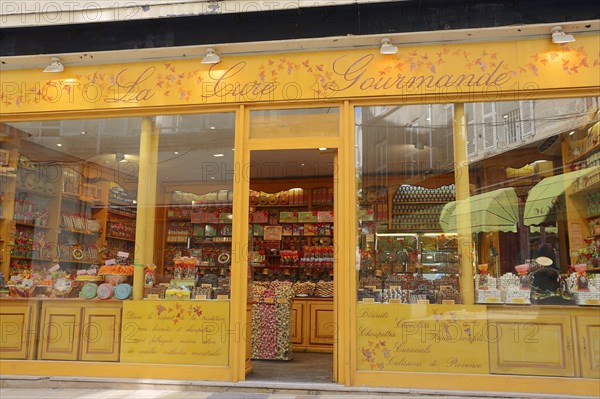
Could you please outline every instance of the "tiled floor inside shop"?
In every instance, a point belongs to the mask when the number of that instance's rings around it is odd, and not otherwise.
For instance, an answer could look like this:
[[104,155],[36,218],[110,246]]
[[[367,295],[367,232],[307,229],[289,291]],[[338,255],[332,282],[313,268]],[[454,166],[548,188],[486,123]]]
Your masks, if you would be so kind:
[[247,376],[247,381],[299,382],[314,383],[331,383],[333,378],[333,354],[329,353],[317,353],[295,352],[293,355],[293,360],[287,361],[252,360],[253,372]]

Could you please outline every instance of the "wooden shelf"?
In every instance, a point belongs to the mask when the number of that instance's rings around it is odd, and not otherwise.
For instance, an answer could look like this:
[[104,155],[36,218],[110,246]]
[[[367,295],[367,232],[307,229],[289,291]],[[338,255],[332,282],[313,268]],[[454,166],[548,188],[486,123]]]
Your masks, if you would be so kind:
[[573,192],[572,195],[576,195],[587,194],[587,193],[595,191],[600,190],[600,180],[599,180],[594,183],[590,184],[590,185],[578,190]]
[[136,219],[136,215],[132,214],[130,214],[109,208],[107,208],[108,213],[116,215],[133,219]]
[[22,256],[14,255],[10,255],[10,258],[13,259],[30,260],[35,261],[50,262],[54,259],[42,258],[35,258]]
[[18,225],[25,226],[29,227],[42,229],[47,230],[51,230],[52,228],[53,227],[37,225],[29,223],[19,222],[15,221],[15,224]]
[[71,229],[67,227],[60,227],[61,232],[67,232],[77,234],[81,234],[85,235],[96,236],[100,234],[100,232],[96,232],[81,230]]
[[598,143],[581,154],[573,158],[567,160],[567,163],[570,164],[578,162],[583,160],[600,148],[600,143]]
[[[272,204],[262,204],[250,205],[250,207],[261,208],[282,208],[303,207],[308,207],[307,203],[303,204],[282,204],[280,205],[276,204],[270,205]],[[331,206],[334,204],[313,204],[313,206],[316,205],[327,205]]]
[[53,194],[39,191],[27,188],[21,186],[17,186],[16,189],[17,192],[21,192],[30,193],[30,194],[48,198],[57,198],[57,194],[55,193]]
[[131,239],[122,237],[118,237],[114,236],[106,235],[107,240],[108,239],[112,239],[124,241],[135,242],[135,239]]
[[87,203],[93,205],[100,205],[102,201],[98,200],[92,200],[92,199],[71,194],[63,193],[61,198],[66,199],[75,202],[82,202]]
[[82,260],[77,260],[65,259],[61,258],[60,260],[59,258],[59,262],[73,263],[84,264],[92,265],[93,264],[98,264],[99,262],[90,261]]

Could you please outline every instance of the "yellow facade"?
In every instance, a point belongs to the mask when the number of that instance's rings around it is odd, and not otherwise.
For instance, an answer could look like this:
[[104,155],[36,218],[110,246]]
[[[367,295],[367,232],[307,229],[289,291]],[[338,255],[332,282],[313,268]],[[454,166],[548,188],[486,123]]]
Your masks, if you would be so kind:
[[[600,390],[597,309],[508,308],[479,305],[444,305],[440,306],[356,304],[355,261],[357,221],[353,216],[357,207],[353,125],[355,108],[364,105],[455,102],[455,143],[464,143],[462,102],[586,96],[598,96],[600,84],[600,44],[596,37],[581,37],[574,46],[557,46],[546,40],[406,47],[397,56],[383,56],[373,50],[342,51],[331,53],[305,53],[231,58],[209,68],[194,60],[68,68],[56,79],[35,71],[3,71],[0,97],[3,121],[87,118],[91,115],[120,116],[235,111],[235,165],[249,164],[251,151],[324,147],[336,150],[334,184],[336,234],[338,242],[334,306],[304,303],[303,316],[316,319],[308,331],[298,332],[310,345],[333,341],[335,382],[349,386],[386,386],[412,388],[494,390],[594,396]],[[123,304],[122,322],[117,310],[91,303],[49,301],[38,310],[1,298],[3,319],[17,325],[14,336],[2,349],[2,354],[18,353],[0,361],[3,374],[12,374],[185,379],[244,380],[249,367],[245,329],[249,322],[247,308],[246,247],[232,262],[231,301],[213,302],[210,309],[223,323],[217,351],[166,367],[160,364],[174,353],[146,357],[137,341],[154,339],[148,335],[126,340],[132,326],[148,329],[166,322],[171,330],[163,332],[165,341],[172,340],[176,328],[189,328],[198,311],[205,315],[204,301],[138,301],[143,283],[138,270],[134,284],[134,300]],[[325,121],[338,130],[314,129],[312,134],[297,138],[293,126],[274,128],[251,118],[252,110],[323,107],[339,108],[339,121]],[[503,335],[498,340],[464,339],[457,344],[442,340],[430,349],[418,346],[414,325],[398,324],[399,319],[423,321],[424,328],[442,335],[460,329],[460,335],[481,337],[482,331],[464,332],[472,326],[495,326]],[[112,318],[121,341],[117,342],[114,334],[96,342],[81,340],[82,326],[100,317]],[[51,340],[49,331],[42,332],[38,349],[27,340],[26,332],[39,316],[43,325],[79,325],[61,340]],[[235,169],[233,214],[248,215],[249,182]],[[153,250],[141,242],[153,242],[153,216],[142,214],[135,233],[145,257]],[[140,172],[154,182],[152,126],[144,126],[145,163]],[[240,242],[248,242],[247,221],[239,217],[233,219],[233,236]],[[539,342],[513,342],[509,333],[526,334],[533,325],[539,333]],[[162,321],[157,312],[160,304],[182,318],[169,317]],[[473,270],[464,263],[463,287],[470,287]],[[411,333],[401,343],[387,337],[397,330]],[[157,202],[150,193],[157,191],[150,186],[142,199],[147,206]],[[99,363],[114,360],[116,344],[120,345],[119,363]],[[457,169],[468,167],[466,160],[457,155]],[[469,197],[468,179],[461,189],[462,197]],[[303,121],[311,125],[323,126],[318,118]],[[461,360],[452,355],[458,351],[469,357]],[[423,360],[418,351],[427,351],[432,355]],[[100,325],[108,328],[112,323],[103,318]],[[463,298],[474,298],[468,288]],[[526,378],[504,374],[537,375]],[[38,360],[29,360],[37,349]],[[572,378],[548,379],[543,376]]]

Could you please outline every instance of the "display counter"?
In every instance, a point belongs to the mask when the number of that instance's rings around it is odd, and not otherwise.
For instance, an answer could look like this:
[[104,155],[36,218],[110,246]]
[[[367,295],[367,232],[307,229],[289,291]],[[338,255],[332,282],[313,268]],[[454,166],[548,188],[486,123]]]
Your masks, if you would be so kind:
[[292,342],[294,351],[319,352],[325,352],[329,353],[333,352],[333,346],[335,334],[337,333],[334,321],[333,302],[333,298],[296,297],[293,302],[292,309]]
[[357,307],[358,317],[357,330],[358,370],[394,372],[434,371],[450,373],[491,374],[508,374],[597,378],[600,371],[600,321],[597,308],[554,306],[470,305],[385,304],[359,303]]
[[119,361],[122,302],[115,300],[102,301],[96,300],[86,301],[75,299],[32,299],[4,298],[0,300],[0,314],[2,321],[2,338],[0,346],[1,359],[71,360],[92,361]]

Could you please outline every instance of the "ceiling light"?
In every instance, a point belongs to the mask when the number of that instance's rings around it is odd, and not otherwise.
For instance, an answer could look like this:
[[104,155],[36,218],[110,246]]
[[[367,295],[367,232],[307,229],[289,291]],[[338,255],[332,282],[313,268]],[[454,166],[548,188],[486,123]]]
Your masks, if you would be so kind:
[[43,72],[57,73],[62,72],[64,71],[64,67],[59,58],[57,57],[52,57],[51,59],[51,63],[45,68]]
[[573,132],[572,130],[569,134],[569,136],[573,136],[575,133],[574,129]]
[[220,153],[218,154],[213,154],[214,157],[224,157],[224,154]]
[[217,128],[214,126],[210,126],[209,128],[210,130],[214,130]]
[[179,152],[178,151],[174,151],[174,155],[179,155]]
[[59,147],[62,147],[62,144],[61,143],[57,143],[58,148]]
[[551,29],[552,36],[552,42],[556,44],[563,44],[573,42],[576,40],[573,35],[567,34],[562,31],[562,27],[560,26],[556,26]]
[[325,147],[319,147],[318,149],[321,151],[325,151],[328,149]]
[[398,48],[394,45],[392,44],[390,39],[388,38],[384,38],[381,40],[381,44],[380,53],[385,55],[396,54],[398,53]]
[[206,54],[200,63],[205,64],[216,64],[220,62],[220,56],[216,54],[214,49],[212,48],[207,48],[206,53]]

